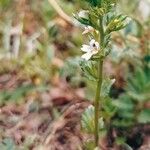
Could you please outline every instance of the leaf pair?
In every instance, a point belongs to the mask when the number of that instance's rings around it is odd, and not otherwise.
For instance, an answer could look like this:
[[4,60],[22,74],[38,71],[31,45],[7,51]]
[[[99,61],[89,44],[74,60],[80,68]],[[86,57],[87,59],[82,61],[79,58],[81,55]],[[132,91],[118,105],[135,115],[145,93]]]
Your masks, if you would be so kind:
[[124,28],[125,28],[126,25],[129,24],[130,20],[131,19],[124,15],[120,15],[116,16],[109,16],[111,17],[107,16],[107,23],[106,32],[105,30],[106,34],[108,34],[114,31],[118,31]]

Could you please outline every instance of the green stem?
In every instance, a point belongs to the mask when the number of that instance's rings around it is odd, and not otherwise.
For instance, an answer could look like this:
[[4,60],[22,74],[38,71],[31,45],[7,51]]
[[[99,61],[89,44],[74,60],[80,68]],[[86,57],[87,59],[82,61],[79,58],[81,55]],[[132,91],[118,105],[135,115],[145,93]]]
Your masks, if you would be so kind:
[[[100,101],[101,97],[101,90],[103,78],[103,59],[100,58],[100,59],[98,63],[98,77],[97,86],[95,100],[95,134],[94,132],[95,136],[94,134],[95,138],[95,147],[98,147],[99,139],[99,123],[98,123],[100,115],[99,113],[100,111],[101,99]],[[100,27],[99,31],[100,35],[100,40],[101,50],[103,49],[104,37],[103,21],[103,17],[101,17],[99,21],[100,21]]]
[[98,74],[99,78],[97,83],[97,87],[95,101],[95,146],[98,147],[99,135],[99,122],[98,124],[99,117],[99,113],[100,109],[99,111],[100,105],[100,94],[102,83],[102,74],[103,70],[102,72],[103,68],[103,61],[101,60],[99,60],[98,69]]

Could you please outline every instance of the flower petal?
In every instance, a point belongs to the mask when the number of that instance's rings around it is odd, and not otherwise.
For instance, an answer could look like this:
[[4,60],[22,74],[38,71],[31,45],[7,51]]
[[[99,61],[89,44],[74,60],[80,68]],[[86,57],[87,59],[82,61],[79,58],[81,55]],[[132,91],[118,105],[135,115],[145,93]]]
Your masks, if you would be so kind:
[[98,50],[99,48],[99,43],[93,39],[90,41],[90,46],[92,50],[94,49]]
[[89,52],[91,49],[89,45],[84,45],[86,44],[82,45],[81,50],[84,52]]
[[95,42],[96,48],[99,49],[99,43],[97,42]]
[[86,26],[85,29],[82,34],[83,34],[83,35],[94,31],[94,28],[90,26]]
[[90,42],[90,45],[92,48],[95,43],[96,42],[95,39],[92,39]]
[[84,35],[90,32],[88,31],[90,30],[85,29],[82,33],[82,35]]
[[80,57],[86,60],[89,60],[92,56],[93,54],[91,52],[87,52],[89,53],[86,53]]
[[94,55],[98,53],[98,50],[95,50],[91,51],[92,55]]

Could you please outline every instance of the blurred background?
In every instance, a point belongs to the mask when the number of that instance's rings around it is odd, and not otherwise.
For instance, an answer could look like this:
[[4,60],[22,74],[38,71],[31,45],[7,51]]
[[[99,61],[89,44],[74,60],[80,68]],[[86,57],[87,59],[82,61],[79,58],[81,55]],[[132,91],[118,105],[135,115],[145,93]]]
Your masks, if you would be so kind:
[[[69,118],[72,125],[74,120],[80,121],[79,117],[84,109],[91,103],[94,96],[95,85],[90,81],[85,78],[79,65],[81,53],[80,48],[82,44],[88,42],[88,38],[82,36],[83,27],[73,18],[73,14],[82,9],[86,9],[89,5],[83,0],[29,0],[0,0],[0,150],[26,150],[30,149],[39,150],[37,149],[45,150],[47,146],[52,144],[60,150],[65,150],[65,146],[69,147],[68,150],[74,150],[71,145],[82,145],[81,140],[81,136],[78,128],[74,127],[75,131],[73,131],[68,123]],[[107,59],[104,66],[104,72],[112,78],[117,79],[110,91],[111,104],[106,102],[104,110],[106,116],[111,124],[110,128],[115,130],[111,131],[112,140],[116,139],[115,143],[126,143],[133,149],[150,150],[150,94],[150,0],[120,0],[117,9],[119,13],[123,13],[129,15],[132,19],[131,23],[123,30],[117,33],[113,33],[111,47],[111,54]],[[64,120],[55,121],[63,115]],[[65,111],[69,106],[70,112]],[[76,104],[82,107],[77,108]],[[66,126],[69,127],[69,132]],[[65,138],[65,141],[61,140]],[[58,128],[60,129],[57,133]]]

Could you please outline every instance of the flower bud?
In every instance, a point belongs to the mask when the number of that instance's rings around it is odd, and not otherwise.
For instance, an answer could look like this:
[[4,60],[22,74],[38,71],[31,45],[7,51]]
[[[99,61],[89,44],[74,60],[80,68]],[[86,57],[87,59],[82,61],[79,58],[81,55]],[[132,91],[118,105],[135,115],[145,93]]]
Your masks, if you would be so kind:
[[79,17],[82,18],[88,18],[89,14],[89,11],[85,10],[81,10],[78,14]]

